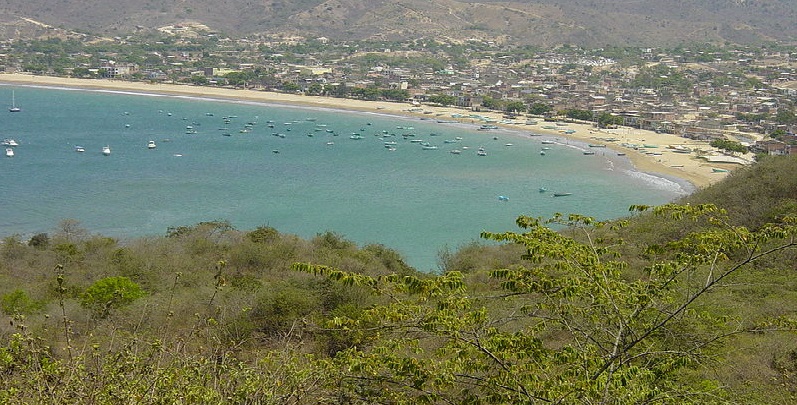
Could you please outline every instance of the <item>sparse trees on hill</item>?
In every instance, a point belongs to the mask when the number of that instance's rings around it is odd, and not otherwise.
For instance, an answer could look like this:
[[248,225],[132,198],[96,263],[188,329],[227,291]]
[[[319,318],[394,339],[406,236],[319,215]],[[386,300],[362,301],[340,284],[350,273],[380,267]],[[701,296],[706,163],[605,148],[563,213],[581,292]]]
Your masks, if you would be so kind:
[[[577,215],[555,215],[549,219],[519,216],[517,231],[481,234],[490,244],[471,244],[445,254],[442,274],[420,274],[405,264],[398,253],[378,244],[359,247],[336,232],[324,232],[307,241],[266,226],[240,233],[224,220],[169,228],[166,235],[125,242],[90,234],[74,220],[63,221],[49,243],[26,243],[12,236],[0,243],[0,375],[0,403],[115,403],[135,398],[139,403],[462,403],[485,404],[528,403],[790,403],[795,389],[795,285],[793,276],[797,241],[793,178],[794,158],[765,158],[755,166],[739,170],[722,183],[698,191],[684,204],[633,208],[637,215],[607,223]],[[715,199],[723,208],[704,202]]]
[[[754,231],[729,225],[723,212],[712,205],[686,206],[668,205],[654,209],[654,214],[672,219],[705,223],[707,228],[662,245],[649,245],[642,256],[650,262],[634,269],[621,253],[624,242],[603,227],[610,225],[579,216],[555,216],[550,222],[521,216],[517,222],[524,231],[482,235],[488,239],[524,245],[526,264],[491,271],[488,283],[502,290],[485,296],[471,290],[462,273],[452,271],[431,279],[392,276],[376,278],[340,271],[324,266],[300,264],[294,268],[346,284],[366,287],[380,295],[391,297],[391,303],[369,309],[355,318],[343,316],[333,318],[323,328],[367,336],[367,340],[344,351],[337,357],[342,373],[333,379],[338,395],[359,398],[367,402],[430,403],[668,403],[722,403],[725,399],[718,383],[698,378],[692,371],[730,335],[776,329],[772,323],[767,326],[743,321],[730,322],[721,315],[708,312],[706,297],[725,286],[735,274],[752,269],[757,261],[797,246],[797,217],[785,217],[781,223]],[[550,224],[566,225],[569,230],[561,233],[548,228]],[[786,329],[796,326],[790,321],[783,321]]]

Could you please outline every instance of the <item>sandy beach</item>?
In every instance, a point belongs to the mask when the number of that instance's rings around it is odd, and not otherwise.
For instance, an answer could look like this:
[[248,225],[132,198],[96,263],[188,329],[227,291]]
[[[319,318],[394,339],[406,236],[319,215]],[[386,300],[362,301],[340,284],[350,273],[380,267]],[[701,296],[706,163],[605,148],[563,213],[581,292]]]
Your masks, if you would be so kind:
[[[686,180],[699,189],[719,181],[740,164],[711,162],[697,155],[718,157],[722,156],[705,142],[692,140],[669,134],[663,134],[631,128],[605,129],[600,130],[588,124],[569,123],[557,125],[540,120],[536,125],[527,125],[524,117],[507,123],[499,112],[478,112],[479,116],[486,118],[496,125],[525,133],[553,135],[586,143],[596,150],[603,147],[629,157],[636,169],[643,172]],[[261,102],[348,110],[443,120],[455,120],[480,126],[484,122],[467,115],[474,113],[467,109],[378,101],[369,101],[313,96],[308,96],[253,90],[242,90],[189,85],[163,84],[97,79],[77,79],[19,74],[0,74],[0,81],[8,84],[109,90],[180,95],[232,100],[245,100]],[[451,116],[464,115],[457,118]]]

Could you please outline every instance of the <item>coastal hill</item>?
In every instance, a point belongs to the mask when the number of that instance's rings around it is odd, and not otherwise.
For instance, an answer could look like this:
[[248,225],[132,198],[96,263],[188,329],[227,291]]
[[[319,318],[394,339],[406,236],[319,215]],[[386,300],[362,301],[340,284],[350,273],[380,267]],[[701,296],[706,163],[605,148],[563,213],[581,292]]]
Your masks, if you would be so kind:
[[74,31],[96,35],[117,36],[170,26],[198,24],[207,27],[210,32],[233,36],[282,36],[325,37],[337,40],[401,40],[423,38],[457,40],[477,39],[547,47],[563,44],[597,47],[612,45],[645,46],[668,46],[686,43],[753,43],[765,41],[793,41],[797,36],[797,3],[790,0],[666,0],[641,2],[628,0],[535,0],[531,1],[411,0],[384,1],[346,0],[267,0],[256,2],[242,0],[130,1],[124,2],[69,0],[6,0],[0,7],[0,39],[52,35],[60,30]]
[[559,218],[573,226],[560,234],[527,217],[517,219],[525,233],[483,233],[483,238],[508,244],[471,244],[440,254],[441,274],[422,274],[406,265],[398,253],[379,243],[360,247],[330,231],[307,240],[264,226],[241,232],[223,220],[169,228],[164,235],[123,242],[87,231],[75,220],[63,220],[53,234],[40,233],[26,241],[17,236],[3,238],[0,250],[0,403],[35,403],[121,403],[238,403],[322,404],[341,403],[469,403],[490,404],[550,402],[573,395],[566,403],[648,403],[753,404],[794,403],[797,381],[795,247],[797,218],[793,217],[797,184],[795,157],[771,157],[654,214],[639,212],[610,226],[594,226],[584,217]]

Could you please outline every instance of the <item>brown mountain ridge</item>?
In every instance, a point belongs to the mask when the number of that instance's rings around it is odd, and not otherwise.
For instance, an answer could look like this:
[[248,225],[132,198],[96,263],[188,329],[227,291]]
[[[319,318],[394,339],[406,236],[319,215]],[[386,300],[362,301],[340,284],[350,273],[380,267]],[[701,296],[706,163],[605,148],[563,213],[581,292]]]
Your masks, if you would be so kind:
[[670,46],[685,43],[735,43],[748,44],[768,41],[797,42],[797,2],[790,0],[553,0],[514,1],[424,0],[169,0],[136,0],[125,2],[112,2],[108,0],[5,0],[0,7],[0,35],[6,39],[40,35],[44,25],[91,34],[118,35],[170,25],[194,22],[206,25],[212,31],[236,37],[259,35],[279,35],[313,37],[322,36],[337,40],[401,40],[423,38],[462,40],[473,38],[547,47],[562,44],[596,47],[611,45],[642,46]]

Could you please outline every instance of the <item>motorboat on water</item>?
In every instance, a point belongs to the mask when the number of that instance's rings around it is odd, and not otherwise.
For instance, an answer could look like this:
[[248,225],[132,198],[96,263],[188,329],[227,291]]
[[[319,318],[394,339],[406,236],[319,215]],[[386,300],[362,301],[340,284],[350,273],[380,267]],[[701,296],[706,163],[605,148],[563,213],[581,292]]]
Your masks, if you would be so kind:
[[150,140],[149,142],[148,140],[147,148],[150,149],[155,149],[157,146],[154,140]]
[[6,157],[12,157],[14,156],[14,152],[13,148],[9,147],[5,149],[5,153]]
[[75,145],[74,148],[75,152],[81,153],[86,151],[84,147],[79,145]]
[[2,146],[13,147],[19,146],[18,142],[16,140],[9,138],[7,138],[2,141]]
[[102,147],[102,154],[106,156],[108,156],[111,154],[111,150],[109,146],[108,147],[107,145]]

